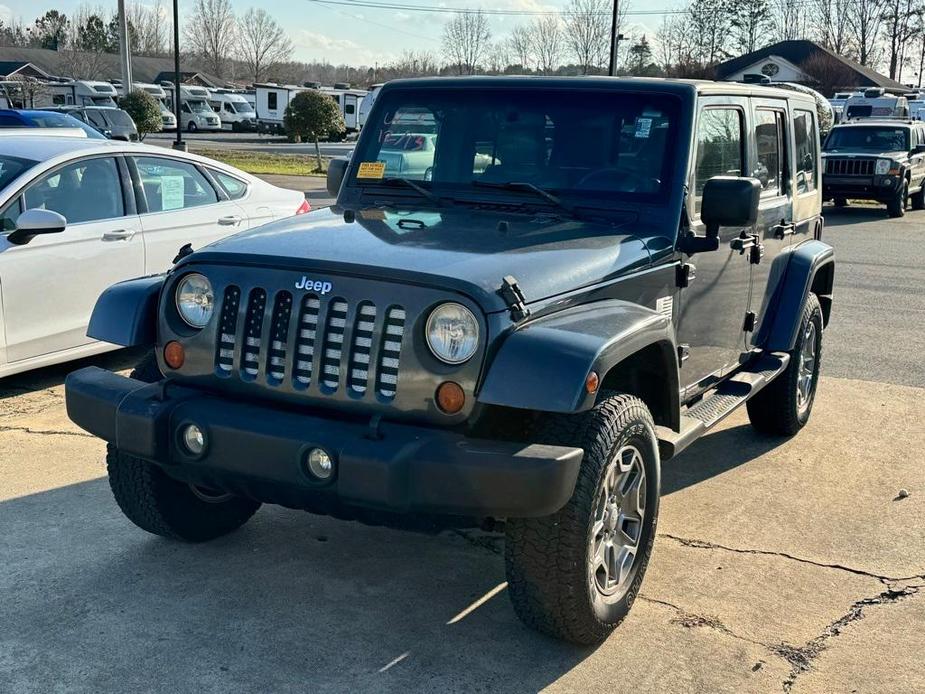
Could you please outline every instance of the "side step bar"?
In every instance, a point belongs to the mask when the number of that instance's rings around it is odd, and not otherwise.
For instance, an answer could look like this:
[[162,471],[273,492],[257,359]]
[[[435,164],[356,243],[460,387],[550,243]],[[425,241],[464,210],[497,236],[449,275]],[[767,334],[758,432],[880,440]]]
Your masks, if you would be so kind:
[[763,355],[757,360],[722,383],[682,414],[680,432],[661,426],[656,427],[661,459],[666,460],[677,455],[706,432],[728,416],[746,402],[786,369],[791,356],[783,351]]

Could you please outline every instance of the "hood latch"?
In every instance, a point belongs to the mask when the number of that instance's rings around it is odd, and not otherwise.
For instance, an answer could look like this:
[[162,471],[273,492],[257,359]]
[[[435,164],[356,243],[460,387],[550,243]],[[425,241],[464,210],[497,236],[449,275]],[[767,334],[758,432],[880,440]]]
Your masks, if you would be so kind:
[[515,322],[520,322],[530,315],[530,310],[526,305],[525,297],[517,282],[516,278],[512,276],[504,276],[499,293],[502,298],[507,304],[510,311],[511,319]]

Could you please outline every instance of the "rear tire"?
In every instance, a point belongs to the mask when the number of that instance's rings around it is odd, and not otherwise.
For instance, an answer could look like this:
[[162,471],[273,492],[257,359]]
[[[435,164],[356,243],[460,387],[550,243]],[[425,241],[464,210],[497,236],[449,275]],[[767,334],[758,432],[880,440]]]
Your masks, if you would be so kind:
[[579,644],[595,644],[605,639],[626,617],[640,589],[653,546],[658,513],[660,479],[658,447],[652,418],[644,402],[630,395],[614,395],[601,400],[591,411],[573,415],[546,415],[540,420],[539,441],[582,447],[585,451],[573,496],[559,512],[543,518],[508,519],[506,523],[505,563],[510,595],[516,615],[528,626],[549,635]]
[[893,218],[904,217],[908,196],[908,181],[904,181],[900,189],[894,198],[887,205],[888,215]]
[[921,210],[925,209],[925,181],[923,181],[921,187],[918,192],[909,197],[912,210]]
[[798,334],[787,369],[746,403],[749,419],[753,427],[761,432],[774,435],[793,436],[808,422],[812,409],[819,377],[822,353],[823,319],[821,307],[815,294],[810,293],[804,305]]
[[[110,486],[116,501],[125,516],[141,529],[167,538],[191,542],[203,542],[228,534],[243,525],[260,508],[260,503],[252,500],[193,487],[169,477],[158,465],[120,451],[112,444],[107,445],[107,469]],[[153,351],[146,355],[131,373],[132,378],[149,383],[163,379]]]

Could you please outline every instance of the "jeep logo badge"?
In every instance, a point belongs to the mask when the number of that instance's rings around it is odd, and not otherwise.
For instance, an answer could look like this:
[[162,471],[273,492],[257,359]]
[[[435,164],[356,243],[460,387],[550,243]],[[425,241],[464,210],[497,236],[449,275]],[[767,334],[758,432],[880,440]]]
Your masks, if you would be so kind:
[[313,291],[318,292],[322,295],[329,293],[332,289],[332,283],[325,281],[311,279],[306,276],[302,276],[300,280],[295,283],[295,289],[300,290]]

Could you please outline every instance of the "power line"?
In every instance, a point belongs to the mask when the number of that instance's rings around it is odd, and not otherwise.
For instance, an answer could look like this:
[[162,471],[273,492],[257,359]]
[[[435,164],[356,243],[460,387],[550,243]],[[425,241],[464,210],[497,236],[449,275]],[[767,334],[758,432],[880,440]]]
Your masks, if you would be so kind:
[[[559,16],[568,14],[560,10],[515,10],[453,7],[439,6],[425,6],[396,2],[368,0],[308,0],[319,4],[385,10],[442,14],[480,14],[488,16],[524,16],[528,17]],[[630,10],[625,13],[626,16],[658,16],[682,14],[688,13],[687,9],[677,9],[673,10]],[[609,17],[612,12],[608,11],[599,13],[589,13]]]

